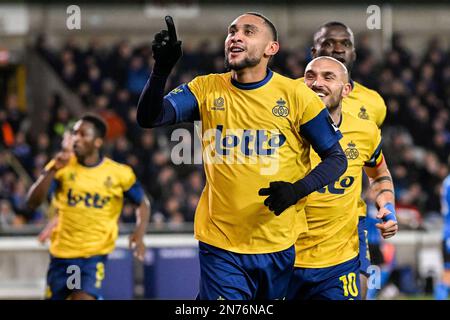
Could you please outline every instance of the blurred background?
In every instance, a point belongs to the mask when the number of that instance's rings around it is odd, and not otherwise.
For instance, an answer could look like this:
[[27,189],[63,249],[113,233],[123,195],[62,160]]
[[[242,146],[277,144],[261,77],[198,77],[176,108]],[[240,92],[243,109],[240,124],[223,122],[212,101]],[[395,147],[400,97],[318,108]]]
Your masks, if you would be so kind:
[[193,238],[193,216],[204,182],[202,164],[176,165],[171,161],[172,147],[179,142],[171,140],[173,129],[184,128],[186,143],[193,142],[193,126],[189,124],[151,130],[140,129],[135,121],[136,103],[152,69],[151,42],[155,33],[165,27],[163,16],[173,15],[185,54],[168,80],[167,90],[188,81],[197,75],[223,71],[223,46],[227,26],[236,16],[248,11],[258,11],[270,18],[277,27],[280,35],[281,52],[272,60],[272,69],[292,78],[301,77],[310,55],[313,34],[320,25],[329,21],[342,21],[354,31],[357,56],[352,78],[381,93],[389,109],[382,129],[384,145],[383,150],[395,182],[397,214],[401,229],[397,236],[381,244],[385,259],[382,269],[388,273],[383,289],[377,293],[377,299],[430,298],[434,284],[442,272],[441,242],[442,238],[442,217],[440,211],[440,185],[449,172],[450,130],[450,4],[424,3],[405,4],[401,1],[379,5],[380,28],[368,29],[368,21],[375,11],[368,11],[368,5],[315,1],[314,5],[283,1],[276,5],[260,2],[241,4],[192,1],[145,1],[122,4],[116,2],[106,3],[80,2],[79,30],[68,22],[76,11],[68,11],[69,4],[0,3],[0,298],[42,299],[44,292],[48,255],[47,246],[39,244],[36,238],[52,213],[46,204],[34,212],[27,210],[24,202],[27,189],[59,148],[63,132],[85,111],[98,112],[110,124],[105,151],[113,160],[131,165],[152,201],[152,218],[146,242],[149,248],[144,264],[134,261],[127,247],[126,234],[132,230],[135,221],[133,207],[126,202],[119,222],[121,233],[116,251],[110,256],[105,284],[105,297],[121,299],[195,299],[198,283],[197,243]]

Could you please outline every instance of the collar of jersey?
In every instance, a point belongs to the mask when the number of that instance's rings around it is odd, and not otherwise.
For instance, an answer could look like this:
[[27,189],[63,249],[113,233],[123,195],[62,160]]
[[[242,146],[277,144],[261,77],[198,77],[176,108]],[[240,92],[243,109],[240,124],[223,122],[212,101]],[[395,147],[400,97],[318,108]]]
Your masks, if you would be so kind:
[[336,125],[339,129],[341,125],[343,120],[343,116],[344,116],[341,110],[341,114],[339,122],[339,123]]
[[98,166],[102,164],[104,159],[105,158],[101,155],[100,154],[99,160],[98,162],[92,165],[86,165],[79,162],[77,163],[83,167],[89,168],[93,168]]
[[256,89],[266,84],[271,79],[273,75],[273,71],[272,70],[268,68],[267,71],[267,73],[264,79],[260,81],[256,82],[248,83],[241,83],[231,78],[231,83],[236,87],[243,90],[249,90]]

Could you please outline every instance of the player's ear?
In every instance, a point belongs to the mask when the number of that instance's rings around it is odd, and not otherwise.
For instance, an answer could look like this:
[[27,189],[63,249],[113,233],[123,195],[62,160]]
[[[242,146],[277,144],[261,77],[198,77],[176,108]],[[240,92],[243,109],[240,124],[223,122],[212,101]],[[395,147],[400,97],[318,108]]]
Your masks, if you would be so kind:
[[352,87],[350,83],[345,83],[343,87],[342,93],[342,97],[344,98],[348,96],[352,90]]
[[95,137],[94,144],[97,149],[100,149],[102,147],[103,143],[103,139],[99,137],[97,137],[96,139]]
[[265,55],[270,57],[275,55],[279,50],[279,43],[276,41],[271,41],[268,46],[267,46],[265,51]]

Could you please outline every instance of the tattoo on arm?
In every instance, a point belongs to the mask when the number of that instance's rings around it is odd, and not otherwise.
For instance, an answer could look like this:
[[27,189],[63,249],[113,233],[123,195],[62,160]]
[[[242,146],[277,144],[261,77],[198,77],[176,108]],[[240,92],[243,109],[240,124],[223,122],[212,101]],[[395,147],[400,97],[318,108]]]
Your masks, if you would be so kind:
[[389,192],[393,194],[394,196],[394,191],[390,189],[383,189],[379,191],[376,197],[377,198],[382,194],[386,192]]
[[373,184],[380,183],[386,181],[388,181],[392,183],[393,182],[391,177],[389,176],[382,176],[378,178],[376,178],[373,182]]

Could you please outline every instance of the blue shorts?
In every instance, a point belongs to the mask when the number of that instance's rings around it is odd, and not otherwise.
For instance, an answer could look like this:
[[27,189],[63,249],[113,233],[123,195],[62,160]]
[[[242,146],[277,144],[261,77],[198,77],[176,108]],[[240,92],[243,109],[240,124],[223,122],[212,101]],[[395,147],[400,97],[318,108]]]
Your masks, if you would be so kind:
[[223,299],[228,300],[285,299],[288,285],[293,269],[295,258],[295,250],[294,246],[282,251],[268,254],[243,254],[235,253],[225,250],[200,242],[199,247],[200,270],[201,272],[200,285],[198,299],[203,300],[219,300]]
[[369,248],[368,243],[368,239],[367,235],[368,233],[366,225],[366,217],[359,217],[358,227],[359,245],[360,272],[362,274],[368,277],[370,276],[368,272],[368,268],[369,268],[371,264]]
[[52,300],[62,300],[67,299],[72,292],[77,291],[82,291],[98,299],[102,299],[101,288],[105,273],[105,264],[107,259],[107,255],[99,255],[86,258],[79,258],[67,259],[50,256],[50,263],[47,275],[47,285],[45,298]]
[[357,255],[355,258],[335,266],[323,268],[295,268],[289,286],[287,299],[292,300],[361,300],[360,294],[359,258]]

